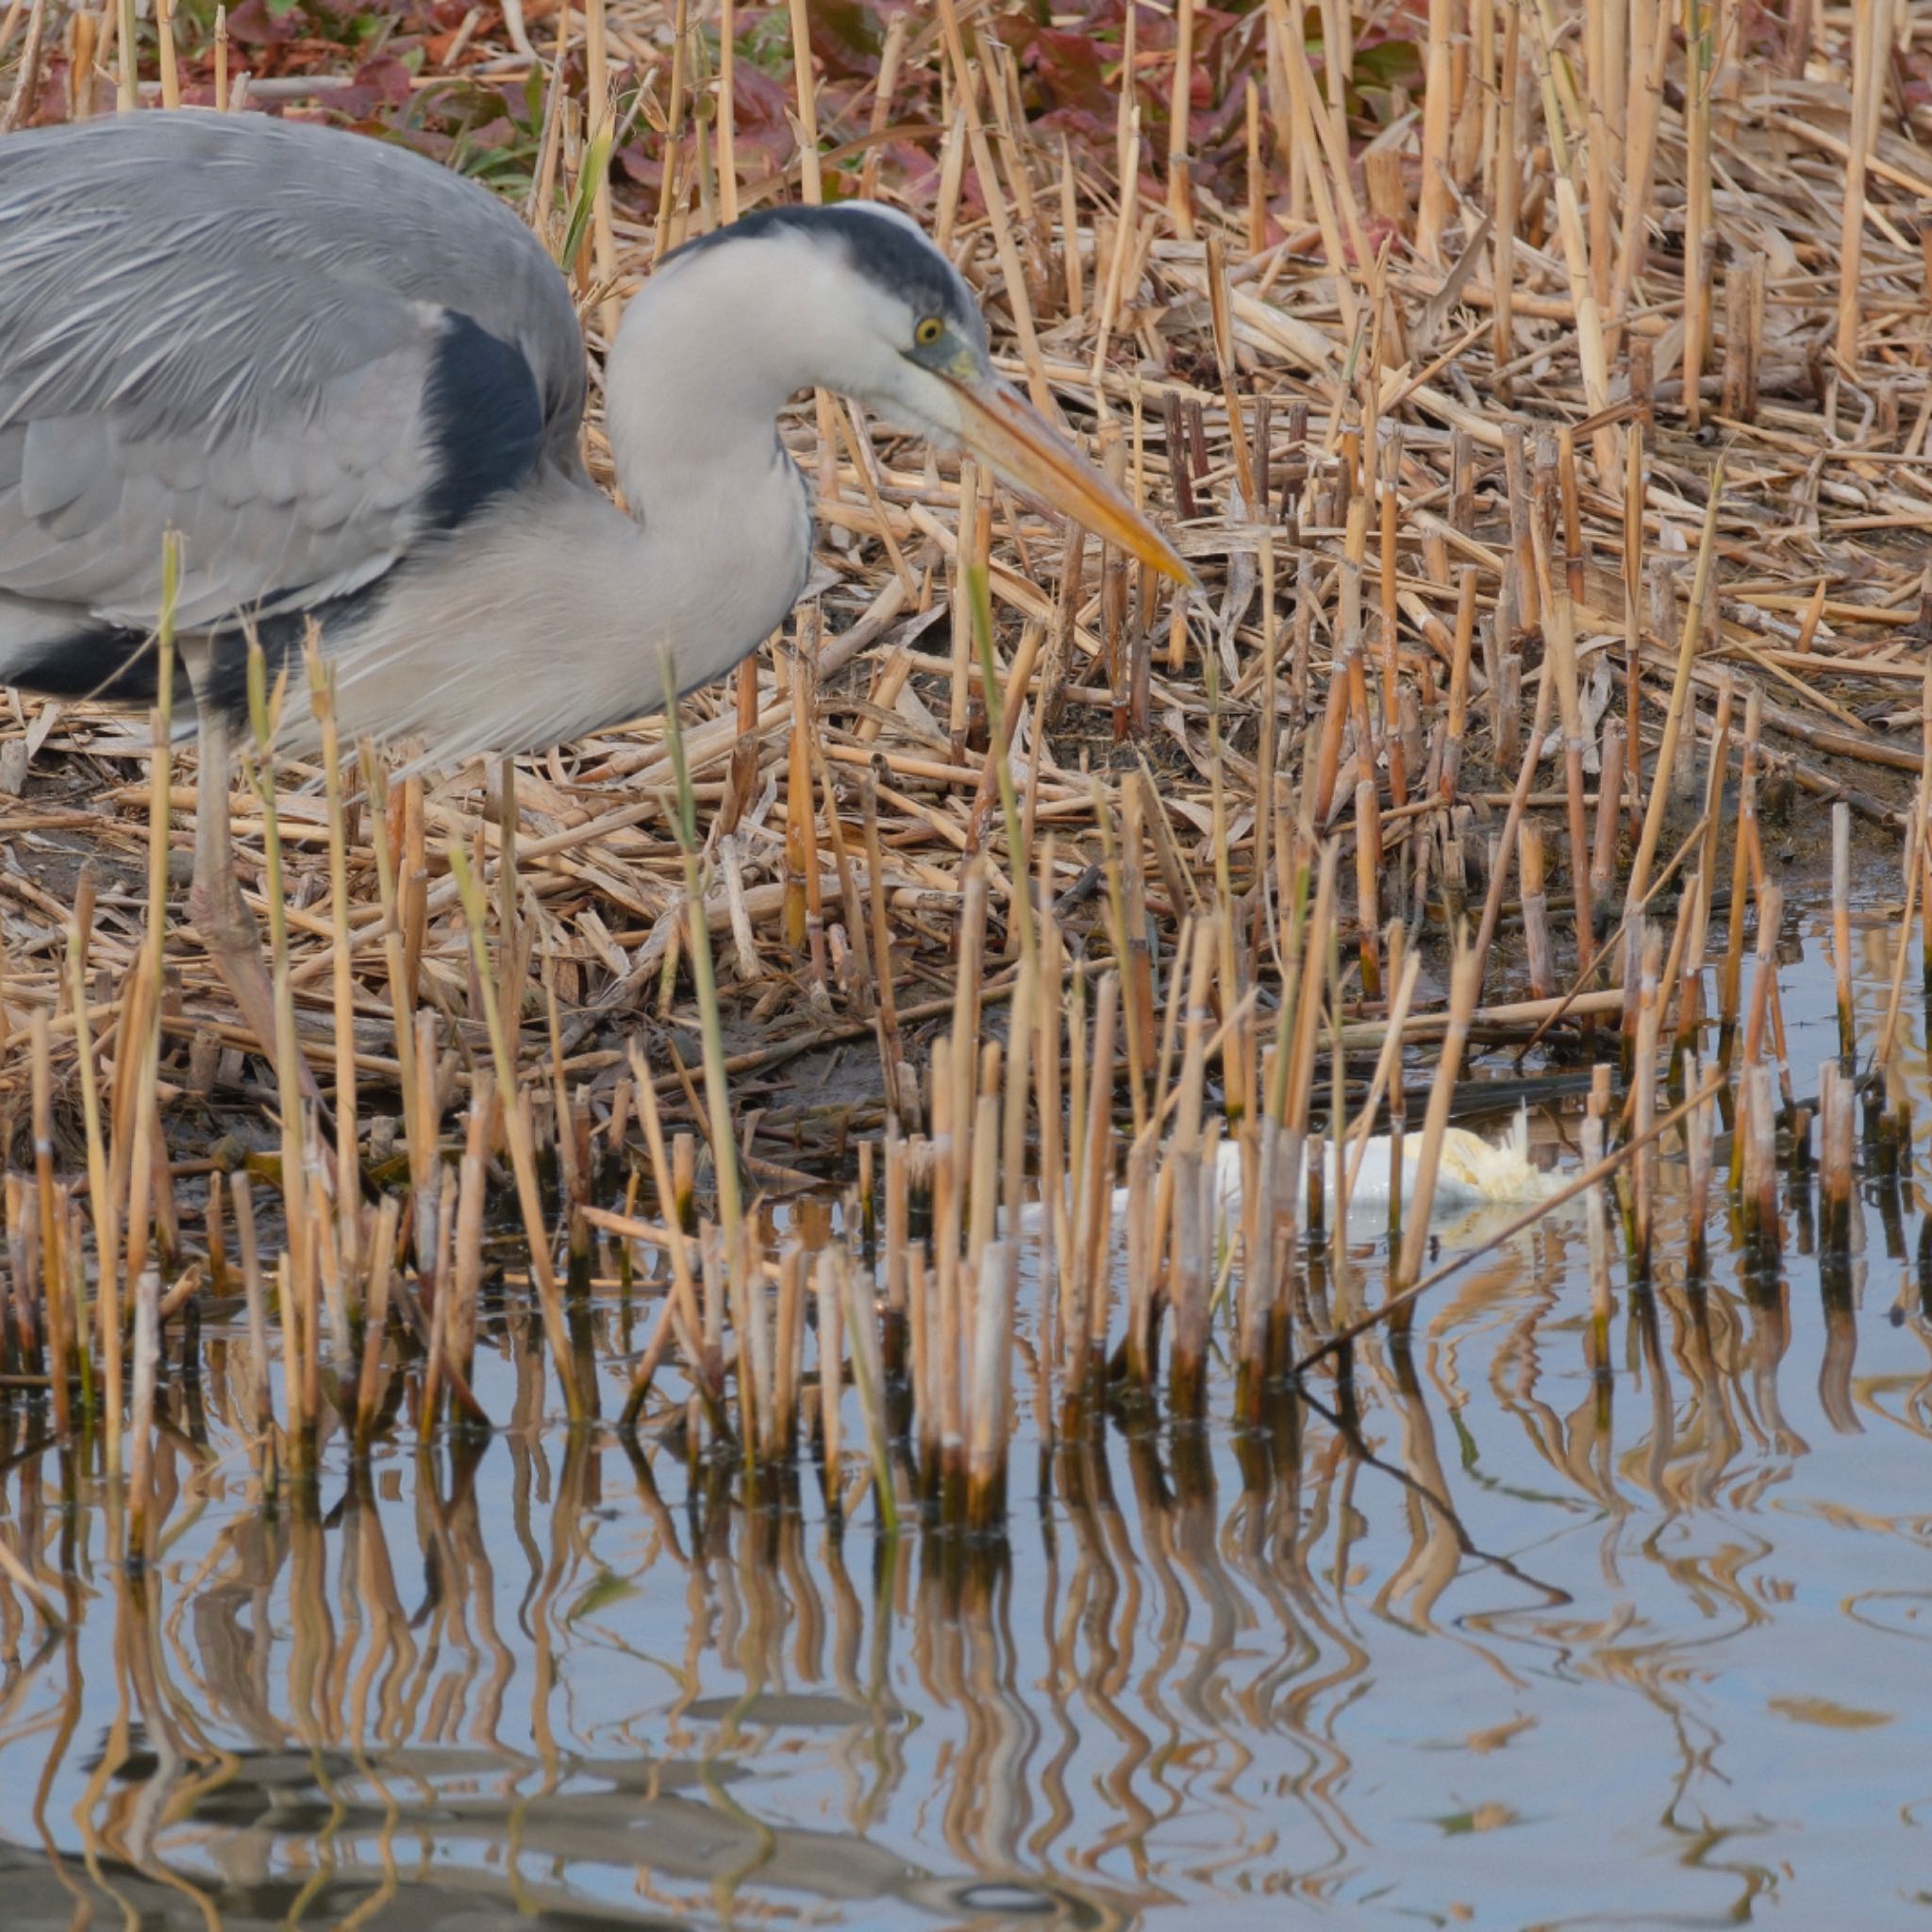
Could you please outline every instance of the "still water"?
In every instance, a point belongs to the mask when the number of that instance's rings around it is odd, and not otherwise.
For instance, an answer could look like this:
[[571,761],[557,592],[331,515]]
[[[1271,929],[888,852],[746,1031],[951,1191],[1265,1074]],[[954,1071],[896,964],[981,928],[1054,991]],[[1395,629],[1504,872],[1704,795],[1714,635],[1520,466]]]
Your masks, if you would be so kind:
[[[99,1492],[10,1424],[0,1531],[67,1617],[51,1635],[17,1581],[0,1575],[0,1927],[409,1928],[784,1925],[907,1927],[1382,1925],[1932,1924],[1932,1339],[1915,1267],[1926,1187],[1861,1190],[1850,1306],[1827,1307],[1804,1215],[1787,1201],[1782,1291],[1748,1293],[1715,1195],[1712,1286],[1700,1310],[1678,1288],[1682,1180],[1667,1162],[1657,1291],[1618,1294],[1608,1382],[1591,1376],[1583,1225],[1559,1218],[1433,1291],[1406,1347],[1378,1339],[1357,1352],[1356,1426],[1286,1399],[1270,1442],[1118,1433],[1042,1458],[1027,1415],[1005,1551],[970,1557],[909,1530],[888,1547],[866,1500],[838,1532],[808,1461],[794,1507],[743,1509],[720,1473],[541,1425],[551,1389],[519,1320],[479,1342],[477,1392],[507,1427],[480,1446],[419,1448],[406,1421],[358,1476],[335,1451],[315,1510],[258,1514],[219,1341],[160,1457],[163,1557],[141,1584],[109,1558],[124,1534]],[[1781,981],[1799,1094],[1837,1042],[1824,925],[1807,915]],[[1924,1134],[1932,1110],[1914,959],[1899,1072]],[[1861,1037],[1874,1038],[1889,987],[1891,936],[1859,932]],[[1385,1257],[1362,1245],[1357,1291],[1378,1300]]]

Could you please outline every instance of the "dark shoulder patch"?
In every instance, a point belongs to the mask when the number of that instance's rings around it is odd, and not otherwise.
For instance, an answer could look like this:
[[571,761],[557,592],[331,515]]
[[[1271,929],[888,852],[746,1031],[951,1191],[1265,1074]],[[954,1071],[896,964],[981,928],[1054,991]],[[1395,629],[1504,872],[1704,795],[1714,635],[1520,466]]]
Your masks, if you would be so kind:
[[[291,672],[289,703],[305,708],[308,700],[303,682],[302,657],[311,618],[320,628],[325,657],[332,634],[365,620],[391,591],[397,573],[408,568],[407,562],[350,592],[306,608],[282,611],[258,620],[254,632],[261,644],[270,689],[284,668]],[[246,628],[237,625],[213,635],[197,696],[200,704],[225,711],[245,732],[250,722],[247,679],[249,639]]]
[[922,232],[899,220],[858,204],[777,206],[758,209],[736,222],[688,242],[665,258],[665,265],[734,241],[785,233],[837,238],[856,269],[908,301],[915,308],[938,313],[976,335],[982,326],[978,309],[962,279],[944,256]]
[[447,311],[424,399],[425,423],[437,470],[425,505],[434,527],[453,529],[487,502],[518,487],[537,466],[544,431],[544,408],[536,375],[521,351],[488,332],[465,313]]

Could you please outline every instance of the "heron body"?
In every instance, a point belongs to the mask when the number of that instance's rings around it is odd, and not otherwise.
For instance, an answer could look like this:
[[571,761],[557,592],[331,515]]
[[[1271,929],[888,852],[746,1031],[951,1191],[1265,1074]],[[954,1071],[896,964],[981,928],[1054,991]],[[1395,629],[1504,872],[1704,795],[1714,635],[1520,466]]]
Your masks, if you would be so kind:
[[682,691],[719,675],[776,628],[804,587],[810,560],[809,496],[774,426],[785,401],[812,384],[844,391],[903,425],[974,451],[1000,475],[1178,578],[1188,572],[1153,527],[991,368],[980,314],[962,278],[905,214],[871,204],[764,210],[673,254],[632,300],[606,364],[605,418],[623,508],[593,485],[578,448],[587,385],[582,340],[566,283],[537,239],[490,192],[402,148],[315,125],[186,110],[100,119],[0,140],[0,682],[68,697],[152,704],[167,535],[177,538],[182,715],[200,719],[207,773],[245,706],[248,639],[282,660],[318,625],[344,735],[419,739],[436,760],[545,748],[658,708],[669,673]]
[[314,617],[336,670],[343,730],[422,738],[439,758],[540,749],[656,708],[667,658],[685,689],[720,675],[779,624],[803,588],[809,563],[809,499],[774,430],[785,400],[811,383],[842,390],[944,436],[948,381],[918,361],[926,346],[991,379],[979,314],[962,280],[905,215],[873,205],[764,211],[670,257],[629,308],[607,370],[607,425],[625,514],[590,480],[577,447],[587,387],[580,333],[566,285],[539,241],[490,192],[404,149],[305,124],[189,112],[120,116],[14,136],[0,143],[0,680],[64,695],[151,702],[165,532],[178,532],[183,570],[175,620],[198,705],[242,709],[247,632],[286,654]]

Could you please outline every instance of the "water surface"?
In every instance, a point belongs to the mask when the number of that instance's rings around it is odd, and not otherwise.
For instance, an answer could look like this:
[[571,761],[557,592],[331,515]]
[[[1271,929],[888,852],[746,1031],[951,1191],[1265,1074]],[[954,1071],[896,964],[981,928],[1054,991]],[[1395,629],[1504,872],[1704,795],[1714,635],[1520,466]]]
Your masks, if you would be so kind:
[[[888,1543],[864,1497],[839,1527],[808,1457],[787,1496],[744,1499],[730,1471],[554,1427],[532,1323],[507,1311],[479,1346],[478,1394],[506,1426],[486,1442],[419,1445],[406,1418],[362,1472],[332,1448],[315,1507],[262,1514],[220,1334],[161,1453],[163,1556],[141,1579],[111,1558],[125,1534],[110,1498],[15,1414],[5,1441],[4,1537],[68,1614],[51,1636],[17,1584],[0,1578],[0,1924],[8,1928],[280,1926],[481,1932],[508,1926],[1274,1927],[1307,1917],[1361,1925],[1915,1925],[1932,1900],[1932,1336],[1914,1260],[1927,1215],[1923,1183],[1863,1185],[1849,1278],[1821,1274],[1805,1203],[1787,1200],[1781,1281],[1748,1281],[1714,1197],[1708,1292],[1683,1291],[1681,1171],[1667,1161],[1657,1284],[1633,1293],[1619,1264],[1610,1374],[1591,1374],[1584,1229],[1561,1218],[1476,1263],[1424,1302],[1407,1344],[1381,1336],[1357,1351],[1352,1420],[1330,1378],[1279,1404],[1266,1439],[1235,1438],[1222,1374],[1206,1433],[1107,1434],[1041,1455],[1036,1417],[1024,1416],[1005,1546],[970,1550],[909,1530]],[[1799,1092],[1836,1042],[1824,924],[1809,919],[1782,983]],[[1890,982],[1891,935],[1858,934],[1861,1033],[1874,1037]],[[651,1311],[602,1303],[593,1316],[610,1356],[607,1413]],[[1932,1122],[1914,958],[1896,1077]],[[1386,1257],[1364,1243],[1345,1292],[1379,1299]],[[850,1396],[843,1488],[864,1482]]]

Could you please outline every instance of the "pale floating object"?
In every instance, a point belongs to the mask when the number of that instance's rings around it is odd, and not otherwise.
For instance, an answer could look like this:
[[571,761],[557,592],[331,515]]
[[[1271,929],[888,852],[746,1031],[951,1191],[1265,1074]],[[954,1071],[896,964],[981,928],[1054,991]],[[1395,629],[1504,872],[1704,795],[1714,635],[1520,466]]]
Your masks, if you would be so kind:
[[[1503,1141],[1492,1141],[1467,1128],[1447,1127],[1439,1153],[1431,1208],[1433,1217],[1486,1206],[1532,1204],[1546,1198],[1561,1185],[1560,1179],[1539,1169],[1529,1158],[1527,1111],[1520,1108]],[[1388,1208],[1392,1190],[1393,1146],[1391,1137],[1379,1135],[1366,1141],[1350,1195],[1350,1209]],[[1414,1200],[1420,1174],[1424,1135],[1418,1130],[1405,1134],[1402,1149],[1401,1198],[1405,1208]],[[1336,1190],[1335,1152],[1329,1146],[1325,1175],[1331,1197]],[[1341,1151],[1344,1174],[1356,1164],[1353,1146],[1345,1141]],[[1239,1198],[1239,1162],[1237,1158],[1235,1187]]]
[[[1447,1127],[1440,1150],[1431,1205],[1431,1222],[1460,1219],[1487,1208],[1534,1205],[1561,1189],[1563,1176],[1539,1169],[1529,1156],[1527,1109],[1519,1109],[1503,1140],[1493,1141],[1467,1128]],[[1387,1216],[1394,1174],[1393,1141],[1387,1135],[1374,1135],[1365,1141],[1348,1202],[1351,1217]],[[1214,1183],[1217,1211],[1224,1224],[1238,1218],[1242,1203],[1241,1152],[1239,1141],[1223,1138],[1216,1147]],[[1403,1206],[1413,1203],[1421,1170],[1423,1134],[1419,1128],[1404,1135],[1400,1179]],[[1319,1143],[1324,1149],[1326,1192],[1331,1204],[1337,1191],[1335,1148],[1324,1137]],[[1021,1228],[1037,1229],[1043,1224],[1042,1207],[1037,1200],[1021,1209]],[[1111,1200],[1116,1225],[1128,1208],[1128,1190],[1115,1188]],[[1342,1147],[1343,1172],[1355,1163],[1355,1143],[1346,1141]]]
[[[1542,1172],[1529,1158],[1527,1110],[1519,1110],[1500,1142],[1463,1127],[1447,1127],[1440,1150],[1431,1205],[1431,1220],[1461,1216],[1478,1208],[1533,1204],[1546,1198],[1561,1185],[1560,1177]],[[1389,1135],[1374,1135],[1362,1145],[1358,1167],[1353,1141],[1342,1143],[1342,1173],[1356,1172],[1349,1200],[1350,1216],[1387,1215],[1394,1176],[1394,1142]],[[1219,1209],[1224,1220],[1240,1215],[1242,1198],[1241,1155],[1238,1141],[1224,1139],[1217,1146],[1215,1186]],[[1404,1135],[1401,1157],[1400,1191],[1405,1208],[1414,1201],[1421,1171],[1423,1135],[1419,1128]],[[1337,1193],[1336,1149],[1324,1137],[1319,1144],[1324,1149],[1324,1189],[1331,1204]],[[1124,1213],[1128,1197],[1124,1188],[1114,1192],[1115,1214]]]

